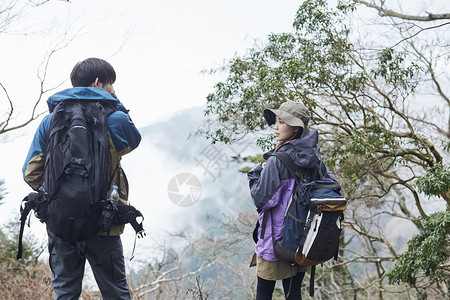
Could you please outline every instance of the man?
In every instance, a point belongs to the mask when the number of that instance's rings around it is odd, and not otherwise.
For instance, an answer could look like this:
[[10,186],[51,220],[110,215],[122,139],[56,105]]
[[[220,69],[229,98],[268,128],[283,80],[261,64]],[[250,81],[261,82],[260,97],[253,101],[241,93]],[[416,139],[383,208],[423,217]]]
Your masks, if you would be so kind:
[[[68,100],[94,100],[100,103],[115,101],[117,110],[107,117],[110,140],[110,162],[109,169],[112,184],[119,186],[120,204],[127,204],[128,194],[128,184],[124,173],[120,165],[121,157],[135,149],[139,145],[141,138],[140,134],[128,115],[128,111],[116,97],[113,85],[116,79],[116,74],[112,66],[104,60],[96,58],[89,58],[76,64],[71,73],[70,77],[73,87],[55,94],[48,99],[49,114],[43,119],[36,132],[23,168],[24,180],[35,190],[42,186],[50,124],[52,119],[53,111],[58,103]],[[86,258],[92,269],[94,276],[104,299],[131,299],[129,289],[126,280],[126,275],[122,244],[119,236],[123,231],[124,225],[113,225],[109,234],[101,232],[94,237],[85,241],[68,242],[48,230],[48,240],[49,262],[52,273],[52,283],[55,299],[78,299],[81,293]]]

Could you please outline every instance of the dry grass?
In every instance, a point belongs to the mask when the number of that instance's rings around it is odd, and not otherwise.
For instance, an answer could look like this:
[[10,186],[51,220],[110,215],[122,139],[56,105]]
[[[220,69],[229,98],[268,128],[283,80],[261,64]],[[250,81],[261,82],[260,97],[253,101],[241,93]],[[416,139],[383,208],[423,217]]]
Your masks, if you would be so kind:
[[37,263],[31,266],[27,266],[11,258],[5,257],[0,257],[0,300],[32,299],[53,299],[53,292],[51,286],[51,274],[47,264],[38,261]]
[[[51,285],[51,273],[47,262],[39,261],[30,267],[9,257],[5,257],[0,254],[0,300],[23,300],[27,299],[44,300],[50,300],[55,299]],[[89,287],[84,287],[80,296],[80,299],[87,300],[101,300],[102,298],[101,294],[97,291],[92,291]]]

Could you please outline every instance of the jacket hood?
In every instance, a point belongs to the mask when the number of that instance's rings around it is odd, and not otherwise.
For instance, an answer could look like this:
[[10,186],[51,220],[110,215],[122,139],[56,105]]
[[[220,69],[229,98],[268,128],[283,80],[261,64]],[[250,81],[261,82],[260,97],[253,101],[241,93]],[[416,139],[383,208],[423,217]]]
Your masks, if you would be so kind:
[[[312,168],[316,166],[321,162],[320,149],[318,145],[318,130],[313,130],[308,133],[302,137],[288,142],[281,146],[277,151],[283,151],[290,155],[293,159],[296,165],[300,167],[308,168]],[[274,151],[274,149],[264,154],[264,158],[267,160]]]
[[96,87],[74,87],[59,92],[49,97],[47,101],[49,112],[53,112],[54,108],[61,102],[67,100],[77,100],[98,101],[102,102],[105,101],[117,105],[120,103],[113,95],[109,94],[106,90]]

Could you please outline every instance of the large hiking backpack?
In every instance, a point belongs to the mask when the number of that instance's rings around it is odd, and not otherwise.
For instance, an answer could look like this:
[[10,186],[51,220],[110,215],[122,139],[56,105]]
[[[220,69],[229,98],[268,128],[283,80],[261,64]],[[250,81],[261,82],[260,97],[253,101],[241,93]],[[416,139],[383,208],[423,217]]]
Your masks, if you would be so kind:
[[278,240],[274,240],[274,252],[278,259],[303,266],[312,266],[311,275],[310,293],[313,297],[314,278],[315,266],[333,258],[337,260],[339,248],[339,244],[343,214],[347,203],[346,199],[341,196],[341,189],[339,183],[330,178],[323,178],[320,171],[316,172],[320,176],[317,178],[304,178],[303,173],[315,174],[312,172],[304,172],[297,167],[291,157],[284,152],[275,152],[273,155],[280,159],[286,167],[291,175],[296,181],[296,188],[291,197],[285,215],[282,236]]
[[48,206],[35,210],[37,218],[46,223],[50,231],[67,241],[85,240],[94,236],[99,230],[99,223],[102,210],[101,200],[106,199],[109,188],[109,141],[107,121],[107,116],[114,111],[110,106],[102,106],[99,102],[87,101],[67,100],[59,103],[55,108],[50,126],[43,180],[43,189],[48,195]]
[[35,192],[30,193],[22,202],[21,209],[21,223],[17,260],[22,257],[22,240],[24,225],[30,210],[35,210],[35,215],[41,222],[45,222],[49,230],[64,240],[69,242],[86,240],[91,238],[101,231],[109,233],[111,224],[123,224],[130,223],[136,231],[136,236],[142,237],[145,235],[142,223],[143,215],[131,205],[119,205],[114,209],[107,198],[114,174],[110,174],[110,144],[108,130],[107,117],[115,111],[113,103],[105,102],[103,106],[100,102],[85,100],[66,100],[61,102],[55,107],[50,125],[43,179],[43,185]]

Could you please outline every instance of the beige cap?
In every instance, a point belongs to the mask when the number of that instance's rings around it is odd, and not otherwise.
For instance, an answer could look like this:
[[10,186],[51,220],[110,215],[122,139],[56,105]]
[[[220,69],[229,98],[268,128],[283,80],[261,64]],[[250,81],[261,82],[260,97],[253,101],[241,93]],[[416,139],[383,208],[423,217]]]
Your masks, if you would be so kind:
[[297,126],[302,127],[306,132],[310,116],[308,108],[302,103],[289,100],[281,104],[278,109],[264,109],[264,117],[268,125],[272,125],[275,123],[276,115],[280,118],[286,123],[291,126]]

